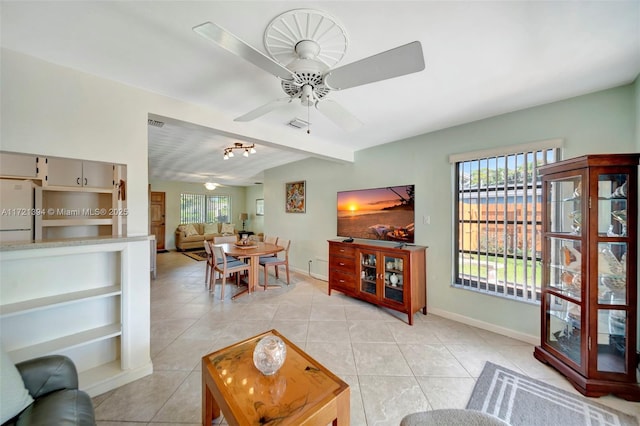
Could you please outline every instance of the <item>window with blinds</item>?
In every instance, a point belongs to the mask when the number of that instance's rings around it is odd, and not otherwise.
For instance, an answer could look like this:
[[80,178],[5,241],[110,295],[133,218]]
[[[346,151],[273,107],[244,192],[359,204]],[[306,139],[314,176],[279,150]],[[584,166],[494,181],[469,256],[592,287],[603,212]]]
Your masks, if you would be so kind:
[[541,219],[542,183],[536,172],[538,166],[556,161],[559,149],[553,146],[505,154],[479,155],[475,158],[455,160],[457,196],[455,214],[455,249],[457,253],[454,263],[454,285],[464,288],[535,303],[539,303],[541,287],[541,248],[543,243],[541,239],[542,224]]
[[180,196],[180,223],[210,223],[217,222],[228,223],[231,217],[231,198],[227,195],[182,194]]

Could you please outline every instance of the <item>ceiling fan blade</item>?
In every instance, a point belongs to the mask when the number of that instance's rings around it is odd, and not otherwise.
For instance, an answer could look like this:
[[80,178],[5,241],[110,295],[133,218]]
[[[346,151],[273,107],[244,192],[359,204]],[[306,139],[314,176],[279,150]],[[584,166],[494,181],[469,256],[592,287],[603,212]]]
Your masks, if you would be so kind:
[[410,43],[363,59],[353,63],[342,66],[330,71],[325,77],[325,85],[334,90],[340,90],[400,76],[424,70],[425,66],[423,52],[419,41],[415,41]]
[[228,51],[250,62],[256,66],[284,80],[294,80],[293,73],[289,70],[243,41],[225,29],[216,24],[210,22],[206,22],[197,26],[193,27],[193,31],[205,38],[212,41]]
[[347,131],[352,131],[356,130],[362,126],[362,123],[358,119],[336,102],[325,98],[324,100],[318,101],[315,106],[320,112],[340,127]]
[[291,102],[293,98],[286,97],[288,98],[280,98],[270,102],[255,109],[241,116],[234,119],[234,121],[243,122],[251,121],[273,110]]

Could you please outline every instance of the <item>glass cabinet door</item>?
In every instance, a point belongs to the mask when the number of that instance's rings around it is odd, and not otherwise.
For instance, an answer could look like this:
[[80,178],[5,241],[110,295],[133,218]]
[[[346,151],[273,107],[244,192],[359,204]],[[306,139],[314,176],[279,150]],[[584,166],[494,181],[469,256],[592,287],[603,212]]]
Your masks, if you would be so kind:
[[395,256],[394,255],[384,254],[382,257],[384,261],[383,269],[384,283],[384,287],[383,298],[389,301],[400,303],[404,303],[404,258]]
[[546,299],[546,304],[545,308],[547,328],[545,338],[546,344],[552,347],[563,355],[577,364],[582,365],[581,345],[582,341],[581,333],[582,327],[582,311],[580,305],[560,297],[549,294]]
[[599,174],[598,179],[598,235],[612,237],[627,237],[627,208],[628,174]]
[[582,256],[585,250],[583,237],[587,231],[583,218],[585,202],[582,175],[574,175],[550,181],[547,189],[549,193],[546,199],[546,232],[545,245],[547,261],[543,283],[543,305],[546,327],[543,335],[545,343],[566,358],[582,368],[584,364],[583,307],[588,281],[582,277],[586,269],[586,256]]
[[375,253],[360,252],[360,283],[359,288],[361,292],[367,293],[375,296],[377,293],[377,257]]
[[583,285],[588,285],[582,281],[582,245],[581,240],[572,240],[568,239],[551,237],[549,240],[549,266],[547,287],[555,291],[556,293],[564,295],[576,301],[580,301],[582,298]]
[[626,253],[627,244],[619,242],[604,243],[600,242],[598,245],[598,261],[597,265],[598,277],[598,303],[608,305],[628,305],[626,270],[627,266]]
[[550,182],[550,195],[547,199],[548,222],[549,226],[548,232],[555,233],[565,233],[575,235],[581,235],[583,226],[582,222],[583,202],[582,177],[580,175]]
[[627,283],[627,251],[628,247],[627,207],[628,174],[598,174],[597,265],[598,292],[597,329],[597,371],[626,373],[627,309],[629,305]]

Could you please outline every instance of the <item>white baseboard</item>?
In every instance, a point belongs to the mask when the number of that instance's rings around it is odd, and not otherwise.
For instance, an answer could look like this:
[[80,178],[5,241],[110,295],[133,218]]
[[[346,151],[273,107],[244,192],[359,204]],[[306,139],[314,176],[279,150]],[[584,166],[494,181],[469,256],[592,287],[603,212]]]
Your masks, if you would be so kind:
[[[503,327],[458,314],[436,308],[427,307],[427,312],[458,322],[486,330],[534,345],[540,344],[540,336],[531,335],[519,332]],[[322,275],[310,273],[311,277],[328,282],[328,277]],[[309,277],[309,273],[308,271],[296,268],[291,268],[291,270]]]
[[291,271],[299,273],[303,275],[308,276],[310,275],[311,277],[320,280],[329,282],[328,281],[328,277],[323,275],[312,273],[310,274],[308,270],[304,270],[297,268],[296,268],[289,266]]
[[540,345],[540,336],[531,335],[514,331],[514,330],[499,326],[455,313],[427,306],[427,312],[458,322],[502,335],[534,345]]
[[94,397],[132,382],[153,373],[153,365],[150,361],[148,364],[133,370],[123,370],[119,373],[111,376],[106,379],[87,384],[81,387],[82,390],[88,393],[90,397]]

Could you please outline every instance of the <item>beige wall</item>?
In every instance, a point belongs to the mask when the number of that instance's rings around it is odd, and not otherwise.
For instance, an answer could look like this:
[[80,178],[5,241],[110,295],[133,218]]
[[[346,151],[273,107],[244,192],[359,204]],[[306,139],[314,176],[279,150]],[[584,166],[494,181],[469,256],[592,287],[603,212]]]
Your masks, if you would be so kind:
[[263,184],[256,184],[246,188],[246,211],[249,216],[249,220],[246,224],[246,229],[254,232],[255,234],[264,233],[264,216],[256,216],[256,199],[264,199],[263,190]]

